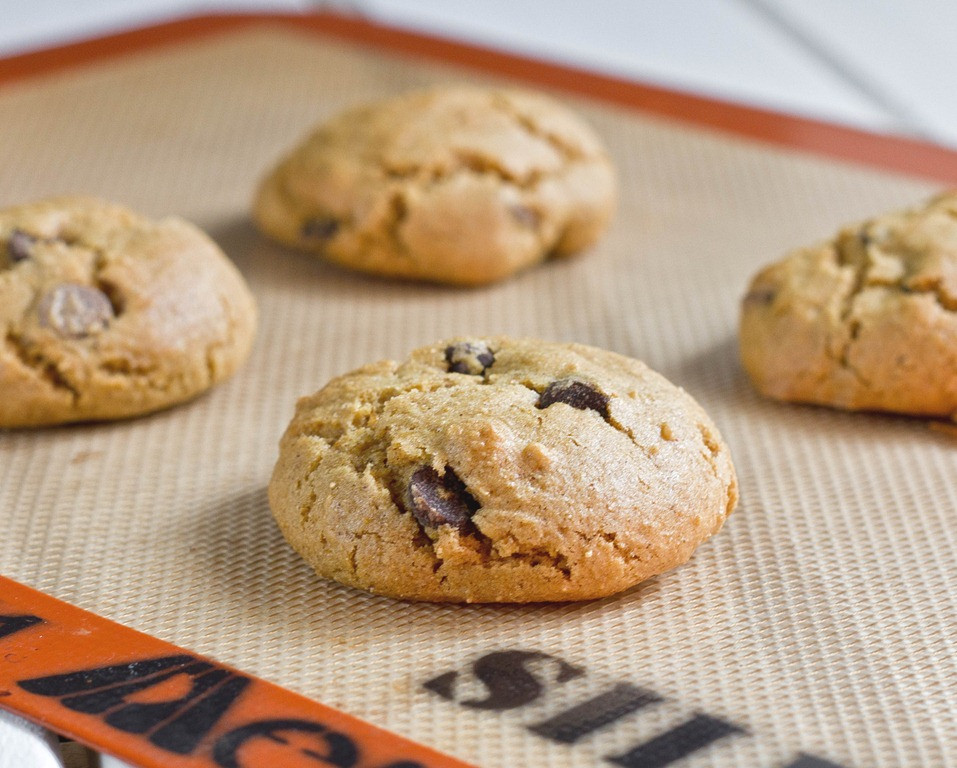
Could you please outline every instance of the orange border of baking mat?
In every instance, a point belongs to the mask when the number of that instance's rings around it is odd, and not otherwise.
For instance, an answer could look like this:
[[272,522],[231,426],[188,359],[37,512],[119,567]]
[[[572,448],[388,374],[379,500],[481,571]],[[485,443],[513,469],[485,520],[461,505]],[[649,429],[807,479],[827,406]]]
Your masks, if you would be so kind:
[[957,152],[928,142],[890,135],[881,135],[824,122],[726,102],[571,67],[382,25],[352,16],[324,12],[312,14],[250,13],[194,16],[98,38],[0,59],[0,84],[52,72],[155,47],[263,24],[273,24],[324,35],[384,50],[459,65],[492,74],[513,77],[535,85],[560,89],[703,127],[778,145],[944,182],[957,183]]
[[0,705],[54,731],[144,768],[236,768],[267,765],[284,768],[321,763],[346,768],[469,768],[468,764],[267,682],[83,610],[0,576]]

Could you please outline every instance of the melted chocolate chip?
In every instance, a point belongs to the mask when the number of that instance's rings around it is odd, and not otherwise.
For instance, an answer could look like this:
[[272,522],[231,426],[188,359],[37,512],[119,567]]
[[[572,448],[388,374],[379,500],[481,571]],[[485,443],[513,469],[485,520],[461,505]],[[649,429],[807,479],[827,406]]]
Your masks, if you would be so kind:
[[537,403],[537,407],[543,409],[560,402],[580,410],[594,410],[607,420],[609,416],[609,398],[590,384],[579,379],[567,378],[552,382],[541,394]]
[[767,306],[772,304],[777,294],[777,290],[769,286],[763,287],[755,287],[748,291],[743,300],[743,304],[751,306]]
[[330,217],[318,216],[307,219],[302,226],[300,232],[302,238],[313,241],[325,241],[334,237],[337,233],[340,226],[339,221]]
[[22,230],[16,228],[12,233],[7,243],[7,252],[11,261],[15,263],[26,260],[31,256],[32,246],[37,240],[37,238]]
[[509,210],[516,221],[523,225],[533,229],[538,227],[541,221],[541,216],[539,212],[526,206],[517,204],[510,207]]
[[413,474],[409,483],[408,494],[409,506],[416,519],[423,527],[432,528],[442,525],[450,525],[460,529],[467,528],[473,515],[479,506],[461,481],[450,467],[446,467],[444,475],[440,476],[432,467],[423,467]]
[[494,354],[484,342],[460,342],[445,348],[445,359],[449,365],[448,370],[457,373],[473,375],[482,375],[494,363]]
[[60,337],[78,339],[104,331],[115,316],[113,307],[106,295],[98,289],[83,285],[71,283],[65,283],[56,287],[43,296],[36,310],[41,326],[52,328]]

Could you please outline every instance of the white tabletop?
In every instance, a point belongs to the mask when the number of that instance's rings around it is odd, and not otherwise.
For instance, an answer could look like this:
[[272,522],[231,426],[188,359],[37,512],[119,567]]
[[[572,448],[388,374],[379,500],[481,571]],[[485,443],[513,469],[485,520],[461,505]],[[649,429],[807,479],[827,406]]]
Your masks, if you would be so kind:
[[0,56],[185,15],[230,10],[306,10],[332,6],[382,21],[703,94],[878,131],[919,137],[957,148],[957,91],[954,87],[957,55],[953,32],[957,29],[957,4],[951,0],[588,0],[472,0],[468,3],[439,0],[356,0],[327,3],[291,0],[0,0],[3,10],[0,37]]

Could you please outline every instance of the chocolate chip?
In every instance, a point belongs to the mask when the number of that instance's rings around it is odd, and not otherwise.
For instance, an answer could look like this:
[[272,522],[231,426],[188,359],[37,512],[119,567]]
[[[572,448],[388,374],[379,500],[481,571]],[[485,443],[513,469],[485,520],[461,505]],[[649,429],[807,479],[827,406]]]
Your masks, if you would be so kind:
[[108,297],[98,289],[80,284],[65,283],[56,287],[43,296],[37,308],[40,325],[50,328],[64,338],[83,338],[100,332],[107,328],[115,314]]
[[866,249],[871,246],[882,247],[887,247],[894,236],[894,231],[889,223],[879,219],[868,222],[861,226],[857,232],[857,239],[861,246]]
[[314,241],[323,241],[328,240],[335,236],[339,229],[340,225],[338,220],[330,217],[317,216],[307,219],[303,224],[300,231],[302,238]]
[[10,260],[15,263],[28,259],[31,255],[32,247],[37,240],[37,238],[22,230],[16,229],[12,233],[7,243],[7,250]]
[[444,475],[440,476],[432,467],[423,467],[413,474],[409,484],[408,493],[410,509],[417,520],[423,527],[437,527],[441,525],[450,525],[460,529],[467,528],[479,505],[468,492],[464,484],[450,467],[446,467]]
[[543,409],[560,402],[580,410],[594,410],[604,418],[609,418],[609,398],[590,384],[579,379],[567,378],[552,382],[541,394],[536,407]]
[[473,375],[481,375],[494,363],[494,354],[484,342],[460,342],[445,348],[445,359],[449,365],[448,370],[457,373]]
[[777,294],[776,289],[768,286],[763,287],[755,287],[748,291],[743,300],[743,304],[751,306],[768,306],[773,302]]
[[537,228],[541,221],[541,216],[539,212],[533,209],[523,205],[511,205],[509,210],[513,217],[521,224],[530,228]]

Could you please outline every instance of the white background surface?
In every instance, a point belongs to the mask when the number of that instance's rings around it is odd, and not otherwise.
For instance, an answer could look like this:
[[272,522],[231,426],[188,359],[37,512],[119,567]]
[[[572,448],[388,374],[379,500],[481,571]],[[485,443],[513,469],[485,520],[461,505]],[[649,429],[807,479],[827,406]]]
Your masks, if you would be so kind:
[[41,728],[0,709],[0,768],[57,768],[59,764],[59,750],[56,743],[56,738],[51,734],[44,734]]
[[300,11],[330,6],[388,22],[690,91],[875,130],[914,136],[957,147],[957,3],[953,0],[586,0],[349,0],[328,3],[291,0],[0,0],[0,56],[184,15],[237,9]]
[[[548,0],[355,0],[337,3],[279,0],[0,0],[0,57],[173,18],[216,11],[247,10],[301,11],[331,6],[377,20],[685,90],[878,131],[915,136],[957,148],[957,0]],[[50,740],[37,739],[18,753],[17,765],[40,765],[30,750],[51,760]],[[28,736],[0,720],[0,742],[11,759],[10,743]]]

